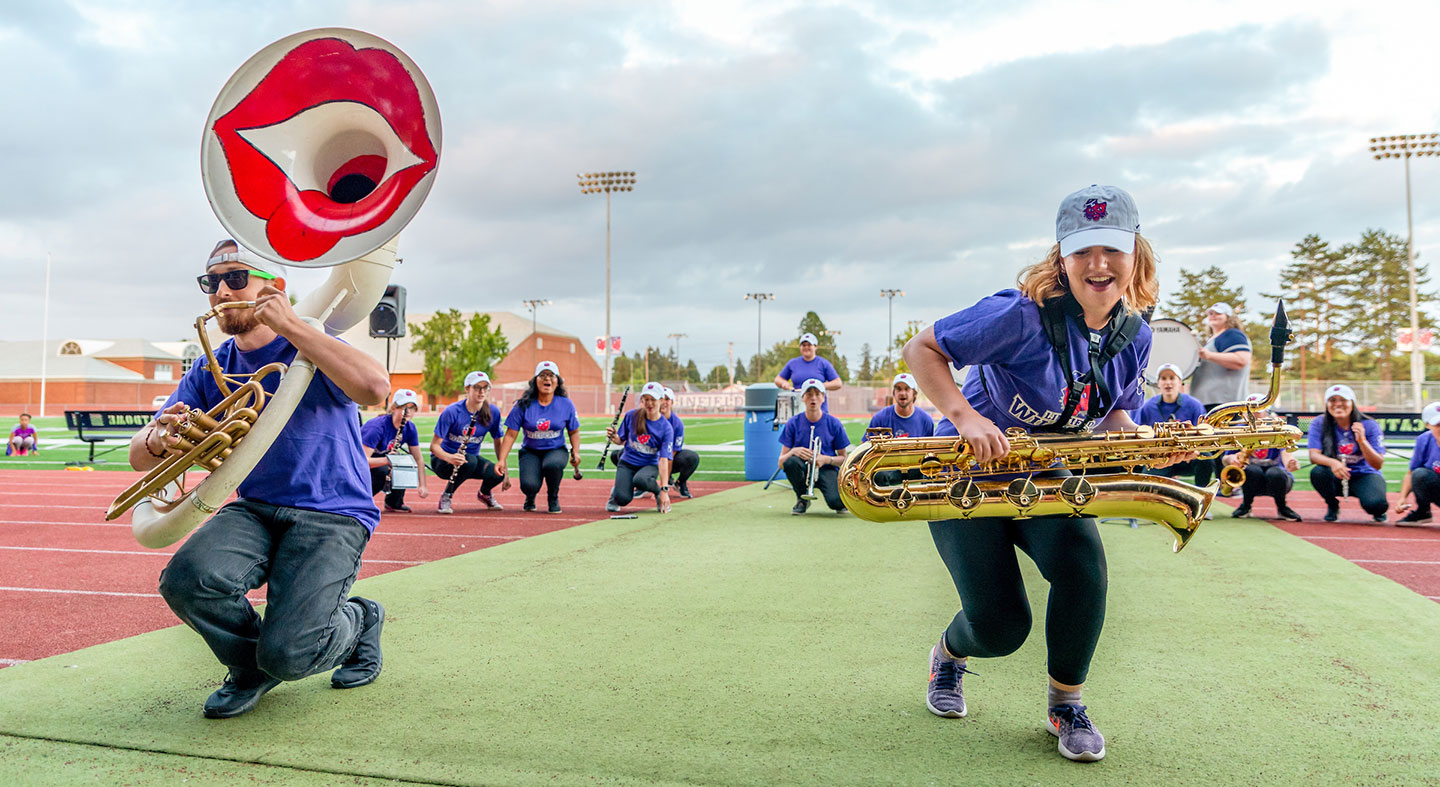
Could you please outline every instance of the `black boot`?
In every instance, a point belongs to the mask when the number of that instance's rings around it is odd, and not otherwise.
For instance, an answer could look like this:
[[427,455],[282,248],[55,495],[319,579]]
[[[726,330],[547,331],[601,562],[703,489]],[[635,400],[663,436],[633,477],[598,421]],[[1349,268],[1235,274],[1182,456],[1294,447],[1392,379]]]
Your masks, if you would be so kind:
[[385,614],[383,606],[372,600],[356,597],[351,599],[364,609],[363,626],[355,650],[332,675],[332,687],[339,689],[357,688],[373,682],[377,679],[382,667],[380,640]]
[[217,719],[230,718],[244,714],[254,709],[263,695],[283,682],[258,669],[232,668],[227,675],[221,687],[211,694],[203,706],[203,714],[206,718]]

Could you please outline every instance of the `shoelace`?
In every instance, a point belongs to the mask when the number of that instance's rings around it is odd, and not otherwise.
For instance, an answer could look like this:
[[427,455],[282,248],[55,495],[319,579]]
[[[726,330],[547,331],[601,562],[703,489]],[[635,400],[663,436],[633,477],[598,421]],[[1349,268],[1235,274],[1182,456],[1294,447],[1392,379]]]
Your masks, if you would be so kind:
[[1083,729],[1094,730],[1093,725],[1086,714],[1086,706],[1069,704],[1050,707],[1050,714],[1069,724],[1074,729]]
[[937,689],[950,690],[957,688],[961,674],[978,675],[969,669],[963,663],[946,659],[942,661],[939,669],[936,673],[935,685]]

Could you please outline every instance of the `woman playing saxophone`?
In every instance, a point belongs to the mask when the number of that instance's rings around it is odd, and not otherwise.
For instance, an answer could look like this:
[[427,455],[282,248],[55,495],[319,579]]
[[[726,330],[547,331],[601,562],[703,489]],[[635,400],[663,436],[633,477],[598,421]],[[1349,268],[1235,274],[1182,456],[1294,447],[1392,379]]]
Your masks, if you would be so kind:
[[[1136,428],[1126,411],[1142,405],[1141,375],[1150,354],[1150,329],[1138,315],[1157,301],[1155,252],[1139,233],[1138,212],[1128,192],[1112,186],[1092,186],[1065,197],[1057,214],[1056,243],[1043,260],[1021,271],[1018,289],[1004,290],[935,323],[908,342],[903,355],[919,385],[946,418],[937,425],[936,435],[963,435],[980,464],[1006,455],[1010,449],[1004,429],[1019,428],[1029,432],[1064,432]],[[930,522],[932,538],[956,585],[963,605],[933,649],[926,707],[937,716],[957,718],[967,715],[961,684],[968,657],[999,657],[1017,650],[1031,631],[1031,615],[1015,549],[1028,554],[1052,585],[1046,619],[1048,680],[1048,730],[1059,738],[1059,753],[1074,761],[1095,761],[1105,756],[1104,739],[1081,705],[1081,692],[1104,621],[1107,582],[1104,550],[1093,517],[1038,517],[1026,518],[973,518]],[[962,389],[955,385],[948,366],[971,367]],[[1160,466],[1195,457],[1181,454]]]

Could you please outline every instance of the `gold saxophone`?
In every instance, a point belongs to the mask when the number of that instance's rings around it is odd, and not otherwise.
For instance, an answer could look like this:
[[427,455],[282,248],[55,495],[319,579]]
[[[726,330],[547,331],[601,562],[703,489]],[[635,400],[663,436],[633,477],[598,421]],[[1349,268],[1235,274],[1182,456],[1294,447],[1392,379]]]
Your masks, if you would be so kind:
[[[1278,397],[1284,345],[1291,336],[1281,304],[1270,334],[1272,350],[1270,387],[1261,401],[1234,402],[1215,407],[1196,425],[1172,421],[1126,430],[1087,434],[1029,434],[1020,429],[1007,429],[1008,455],[979,464],[962,437],[893,438],[888,429],[867,430],[867,441],[848,457],[839,471],[840,494],[847,508],[860,518],[879,522],[1003,517],[1021,519],[1038,516],[1119,516],[1155,521],[1173,532],[1175,553],[1183,548],[1201,524],[1218,489],[1231,489],[1244,482],[1243,459],[1259,448],[1294,449],[1302,432],[1278,416],[1264,412]],[[1175,479],[1138,473],[1178,453],[1194,452],[1207,459],[1232,450],[1242,452],[1240,464],[1225,467],[1218,482],[1203,489]],[[1051,478],[1055,470],[1067,470],[1075,475]]]

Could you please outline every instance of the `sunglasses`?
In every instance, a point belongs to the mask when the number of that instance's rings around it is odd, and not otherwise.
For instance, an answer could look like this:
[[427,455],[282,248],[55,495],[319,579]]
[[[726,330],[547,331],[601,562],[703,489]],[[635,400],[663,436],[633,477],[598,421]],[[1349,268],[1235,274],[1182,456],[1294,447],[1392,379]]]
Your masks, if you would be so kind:
[[232,290],[240,290],[248,286],[250,275],[267,280],[275,280],[277,276],[267,273],[249,269],[237,269],[223,273],[207,273],[196,277],[202,293],[211,294],[217,293],[221,280]]

